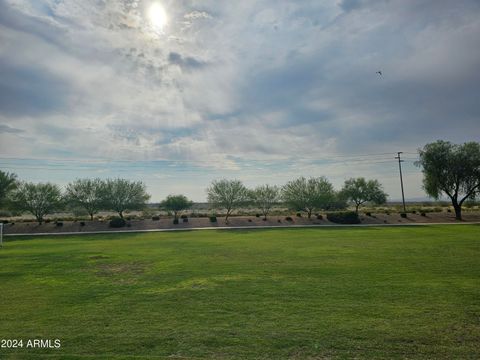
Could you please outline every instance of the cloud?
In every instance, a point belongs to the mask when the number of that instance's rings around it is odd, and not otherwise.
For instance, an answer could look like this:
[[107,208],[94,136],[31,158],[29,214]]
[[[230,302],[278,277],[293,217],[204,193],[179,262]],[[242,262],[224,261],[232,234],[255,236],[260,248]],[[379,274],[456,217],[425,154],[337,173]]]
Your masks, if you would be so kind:
[[184,58],[183,56],[178,53],[174,52],[170,52],[168,58],[170,64],[172,64],[180,66],[181,68],[186,70],[197,69],[203,68],[203,67],[207,65],[203,62],[192,57],[188,56]]
[[4,124],[0,124],[0,133],[7,133],[16,134],[24,132],[23,130],[12,127],[9,126]]
[[190,20],[205,19],[209,19],[213,17],[208,13],[204,11],[201,11],[195,10],[185,14],[184,17],[185,19]]

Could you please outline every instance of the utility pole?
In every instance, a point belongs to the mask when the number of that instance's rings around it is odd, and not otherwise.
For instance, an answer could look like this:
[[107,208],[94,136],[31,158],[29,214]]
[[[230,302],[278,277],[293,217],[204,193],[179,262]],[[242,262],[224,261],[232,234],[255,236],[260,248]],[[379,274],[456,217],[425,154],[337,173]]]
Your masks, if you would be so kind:
[[400,180],[401,186],[402,198],[404,213],[406,213],[406,207],[405,203],[404,190],[402,173],[402,169],[401,164],[403,161],[402,159],[401,161],[401,154],[404,152],[397,152],[398,156],[394,158],[397,159],[398,159],[399,166]]

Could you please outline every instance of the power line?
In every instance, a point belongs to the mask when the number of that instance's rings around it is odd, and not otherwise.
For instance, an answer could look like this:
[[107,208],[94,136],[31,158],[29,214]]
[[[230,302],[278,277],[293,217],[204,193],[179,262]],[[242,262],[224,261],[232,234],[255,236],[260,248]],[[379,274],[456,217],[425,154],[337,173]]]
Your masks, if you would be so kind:
[[[151,162],[187,163],[210,163],[211,160],[178,159],[151,159],[147,160],[125,159],[101,158],[73,159],[50,158],[16,157],[0,157],[0,160],[25,161],[39,161],[62,162],[93,163],[102,163],[109,162],[113,163],[120,162],[132,163]],[[228,161],[266,162],[295,161],[303,160],[314,161],[327,161],[338,158],[342,158],[355,160],[365,158],[370,158],[374,156],[384,156],[393,154],[391,153],[371,153],[373,154],[337,155],[325,155],[322,157],[307,157],[301,158],[295,157],[281,158],[247,159],[249,160],[238,159],[231,155],[224,155],[223,160]]]

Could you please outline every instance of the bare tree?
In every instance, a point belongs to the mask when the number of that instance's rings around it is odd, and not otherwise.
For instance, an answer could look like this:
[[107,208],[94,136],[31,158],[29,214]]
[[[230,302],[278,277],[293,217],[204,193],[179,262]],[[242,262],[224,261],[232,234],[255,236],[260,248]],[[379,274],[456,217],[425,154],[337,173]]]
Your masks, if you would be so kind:
[[457,221],[462,219],[462,205],[468,199],[474,199],[480,192],[480,143],[474,142],[469,142],[462,145],[453,144],[448,141],[439,141],[425,145],[423,149],[419,150],[420,159],[415,165],[421,167],[424,175],[423,184],[424,188],[428,195],[436,199],[440,198],[442,194],[447,195],[450,199],[454,208]]
[[362,177],[358,178],[353,178],[346,180],[342,189],[339,196],[347,200],[352,201],[355,205],[356,212],[358,215],[358,210],[361,205],[367,202],[370,202],[376,204],[384,204],[387,199],[387,194],[383,190],[382,185],[376,180],[366,180]]
[[233,210],[248,203],[249,199],[249,191],[240,180],[231,180],[221,179],[223,180],[213,181],[209,188],[207,188],[207,192],[208,202],[217,207],[225,208],[227,211],[225,220],[228,224],[228,219]]
[[27,211],[33,214],[37,220],[39,224],[43,224],[44,216],[58,210],[62,209],[63,205],[61,190],[56,184],[46,183],[41,183],[37,184],[31,183],[21,183],[15,191],[13,192],[12,199],[15,209],[22,211]]
[[251,191],[251,197],[253,202],[261,211],[263,215],[265,221],[272,207],[280,201],[280,192],[278,187],[266,185],[262,185],[257,187]]

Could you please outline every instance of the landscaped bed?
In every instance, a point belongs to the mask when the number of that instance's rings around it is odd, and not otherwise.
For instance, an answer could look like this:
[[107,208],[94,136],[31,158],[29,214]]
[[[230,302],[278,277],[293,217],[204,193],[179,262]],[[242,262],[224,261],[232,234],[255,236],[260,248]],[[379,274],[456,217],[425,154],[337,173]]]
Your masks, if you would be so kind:
[[[220,227],[282,226],[305,225],[333,225],[324,213],[319,220],[314,214],[310,220],[305,216],[299,217],[294,214],[283,216],[269,216],[265,222],[262,216],[234,216],[229,218],[228,225],[223,217],[218,216],[215,223],[208,217],[189,217],[187,223],[180,219],[178,224],[173,224],[173,218],[162,217],[158,220],[141,219],[126,220],[126,226],[121,228],[110,227],[107,219],[101,221],[95,220],[61,221],[61,227],[54,220],[40,225],[33,221],[26,222],[13,219],[3,227],[5,234],[44,233],[85,232],[131,230],[179,229],[185,228]],[[359,217],[362,224],[387,224],[432,223],[459,223],[452,213],[442,212],[435,212],[427,213],[423,216],[418,213],[408,213],[406,218],[402,218],[399,213],[373,213],[369,216],[360,212]],[[464,212],[462,222],[480,222],[480,212]]]

